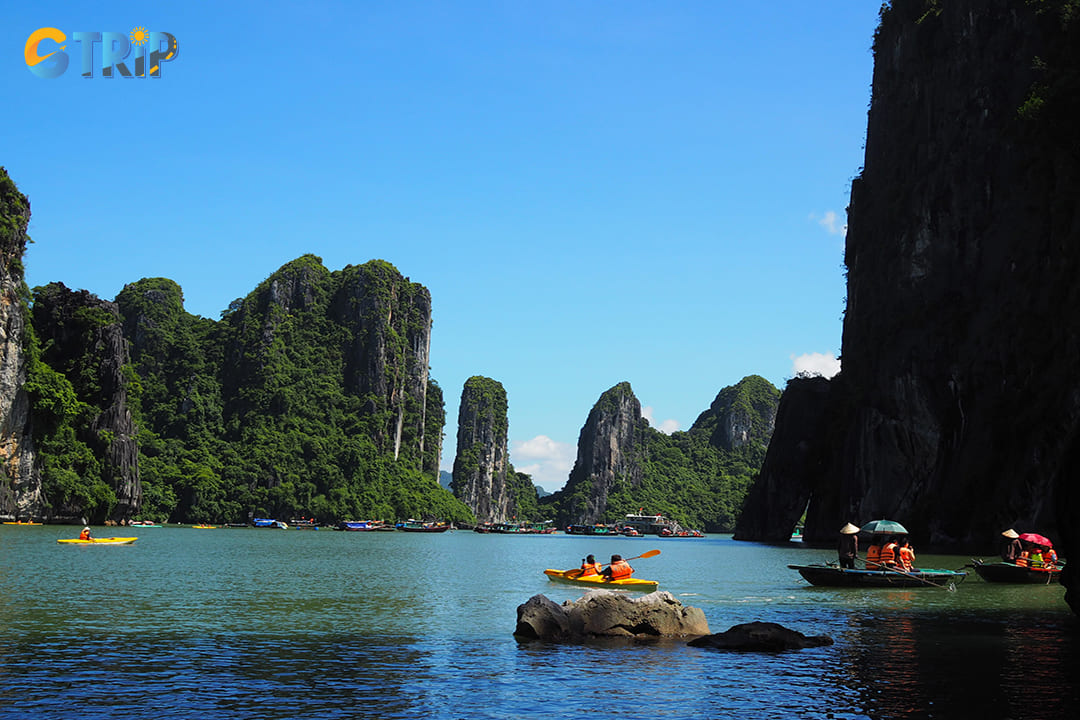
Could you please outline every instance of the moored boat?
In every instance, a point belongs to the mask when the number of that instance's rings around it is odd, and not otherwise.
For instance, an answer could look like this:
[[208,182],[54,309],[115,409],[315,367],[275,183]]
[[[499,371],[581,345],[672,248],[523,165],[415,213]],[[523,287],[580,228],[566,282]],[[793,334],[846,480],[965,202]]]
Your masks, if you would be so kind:
[[368,521],[343,521],[338,524],[337,529],[342,531],[353,532],[364,532],[386,530],[393,530],[393,526],[388,526],[382,521],[366,520]]
[[1021,584],[1051,584],[1060,582],[1061,568],[1056,568],[1052,570],[1042,569],[1033,569],[1016,565],[1008,562],[1002,562],[984,563],[980,560],[975,560],[972,566],[979,577],[987,582]]
[[598,523],[591,525],[586,524],[570,525],[565,528],[566,533],[572,535],[603,536],[608,536],[617,537],[621,536],[619,526],[603,524]]
[[136,541],[138,537],[109,537],[105,538],[93,538],[85,540],[77,538],[61,538],[56,541],[62,544],[85,545],[129,545]]
[[934,586],[945,587],[950,582],[960,582],[967,576],[966,572],[941,569],[932,569],[922,568],[910,571],[904,571],[897,569],[873,570],[847,569],[834,565],[818,564],[808,565],[788,565],[789,569],[797,570],[804,579],[816,586],[845,587],[871,587],[906,588]]
[[289,529],[287,523],[279,520],[267,518],[253,518],[252,523],[256,528]]
[[584,586],[644,591],[649,592],[656,591],[659,582],[632,577],[610,580],[601,575],[580,576],[580,569],[568,570],[545,569],[544,574],[552,581]]
[[400,522],[395,525],[396,529],[409,532],[441,533],[450,529],[451,525],[446,523],[432,522],[422,522],[413,520],[409,520],[404,522]]

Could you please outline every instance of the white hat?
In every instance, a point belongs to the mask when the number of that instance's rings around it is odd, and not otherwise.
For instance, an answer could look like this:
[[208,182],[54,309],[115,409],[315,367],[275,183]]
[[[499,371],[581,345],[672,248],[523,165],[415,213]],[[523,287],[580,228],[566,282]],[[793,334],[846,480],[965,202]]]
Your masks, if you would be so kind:
[[1010,528],[1000,534],[1006,537],[1012,539],[1016,539],[1020,536],[1015,532],[1015,530]]
[[848,522],[840,531],[841,534],[857,534],[860,530],[860,528]]

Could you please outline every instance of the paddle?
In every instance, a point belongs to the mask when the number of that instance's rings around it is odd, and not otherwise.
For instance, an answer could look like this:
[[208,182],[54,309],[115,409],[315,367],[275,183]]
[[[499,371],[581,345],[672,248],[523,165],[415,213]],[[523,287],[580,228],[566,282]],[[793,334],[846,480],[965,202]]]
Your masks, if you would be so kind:
[[[662,553],[659,549],[655,549],[646,552],[638,556],[624,559],[625,561],[653,557]],[[566,571],[565,576],[569,579],[574,579],[580,577],[583,571],[580,569],[575,569]],[[603,563],[601,567],[611,565],[611,563]]]
[[883,571],[888,572],[892,572],[918,580],[927,584],[938,588],[945,589],[950,592],[956,592],[955,584],[951,581],[946,585],[941,585],[930,581],[913,574],[879,563],[872,561],[864,561],[866,565],[874,564]]

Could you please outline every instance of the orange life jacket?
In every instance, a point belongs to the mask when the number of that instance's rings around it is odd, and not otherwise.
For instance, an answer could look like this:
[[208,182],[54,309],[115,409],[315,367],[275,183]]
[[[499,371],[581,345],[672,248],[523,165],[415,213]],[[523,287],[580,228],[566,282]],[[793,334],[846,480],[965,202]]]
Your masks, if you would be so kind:
[[80,533],[79,539],[82,540],[89,540],[91,536],[90,532],[85,530]]
[[898,546],[895,542],[889,542],[881,549],[879,562],[882,564],[893,564],[896,560],[896,550]]
[[900,564],[902,565],[904,569],[910,571],[914,566],[914,559],[915,561],[914,553],[909,546],[901,546],[898,551]]
[[595,563],[584,563],[580,566],[582,571],[581,576],[601,575],[601,567],[600,563],[593,562]]
[[867,548],[866,561],[869,569],[876,569],[875,564],[880,562],[881,548],[878,544],[872,544]]
[[610,576],[612,580],[630,577],[633,572],[633,570],[627,561],[621,560],[611,564],[610,569]]
[[1020,567],[1028,567],[1029,563],[1028,561],[1029,555],[1028,551],[1022,551],[1015,561],[1015,564]]
[[1043,555],[1045,569],[1056,569],[1057,561],[1057,557],[1056,552],[1052,549],[1048,549]]

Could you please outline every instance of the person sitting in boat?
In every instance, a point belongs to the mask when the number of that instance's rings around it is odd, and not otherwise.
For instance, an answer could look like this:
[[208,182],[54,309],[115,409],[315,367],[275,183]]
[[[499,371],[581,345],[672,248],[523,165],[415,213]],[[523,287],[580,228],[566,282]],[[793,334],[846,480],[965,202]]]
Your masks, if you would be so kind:
[[1023,545],[1018,536],[1015,530],[1011,528],[1001,533],[1006,539],[1005,543],[1002,550],[1001,556],[1004,561],[1016,563],[1017,559],[1023,551]]
[[898,546],[896,537],[890,537],[887,543],[881,549],[879,557],[879,561],[882,566],[889,567],[895,566],[897,561],[897,552]]
[[1044,570],[1057,570],[1058,559],[1056,553],[1053,548],[1046,548],[1043,553]]
[[1016,558],[1014,562],[1018,567],[1022,567],[1027,568],[1029,565],[1029,560],[1030,552],[1026,549],[1022,549],[1020,553]]
[[87,541],[92,539],[91,529],[87,526],[88,527],[84,527],[80,534],[79,539],[83,541]]
[[881,557],[881,545],[878,539],[874,537],[867,549],[866,558],[866,568],[870,570],[880,570]]
[[858,547],[857,534],[860,528],[848,522],[840,531],[840,535],[838,545],[838,557],[840,568],[855,569],[855,560],[857,557]]
[[910,572],[914,570],[915,556],[914,552],[910,545],[908,538],[904,537],[900,542],[897,551],[898,561],[899,567],[906,572]]
[[633,573],[633,569],[625,559],[624,561],[620,554],[615,554],[611,556],[611,561],[608,567],[604,568],[601,574],[609,580],[616,580],[630,577]]
[[601,574],[602,566],[595,559],[594,554],[589,554],[586,558],[582,560],[580,577],[582,577]]
[[1031,570],[1044,570],[1044,559],[1042,553],[1042,548],[1039,546],[1034,546],[1034,548],[1030,553],[1028,559],[1028,565]]

